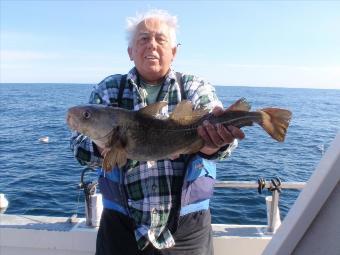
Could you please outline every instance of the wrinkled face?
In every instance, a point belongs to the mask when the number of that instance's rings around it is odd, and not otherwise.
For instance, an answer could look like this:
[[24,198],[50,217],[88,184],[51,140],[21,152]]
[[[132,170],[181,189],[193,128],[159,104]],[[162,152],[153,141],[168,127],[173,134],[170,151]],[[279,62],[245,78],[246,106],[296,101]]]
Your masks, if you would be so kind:
[[176,47],[172,48],[171,43],[169,29],[168,25],[166,23],[155,18],[151,18],[143,21],[138,25],[132,46],[127,49],[131,60],[133,60],[137,69],[143,80],[152,84],[155,84],[162,80],[168,71],[173,60],[176,54]]
[[114,126],[114,117],[111,112],[108,112],[104,106],[100,105],[86,105],[80,106],[73,107],[68,110],[67,117],[67,123],[71,129],[79,132],[95,140],[109,139],[105,137],[113,130]]

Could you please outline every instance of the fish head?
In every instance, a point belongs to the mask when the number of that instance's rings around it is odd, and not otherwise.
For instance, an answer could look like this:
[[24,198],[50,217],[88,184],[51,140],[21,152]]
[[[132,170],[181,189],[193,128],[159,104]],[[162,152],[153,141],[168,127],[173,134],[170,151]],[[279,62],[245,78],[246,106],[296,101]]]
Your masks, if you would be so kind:
[[117,125],[117,117],[115,113],[114,108],[102,105],[82,105],[69,108],[67,114],[66,120],[68,125],[71,129],[83,134],[89,137],[94,140],[101,140],[106,137],[111,133]]

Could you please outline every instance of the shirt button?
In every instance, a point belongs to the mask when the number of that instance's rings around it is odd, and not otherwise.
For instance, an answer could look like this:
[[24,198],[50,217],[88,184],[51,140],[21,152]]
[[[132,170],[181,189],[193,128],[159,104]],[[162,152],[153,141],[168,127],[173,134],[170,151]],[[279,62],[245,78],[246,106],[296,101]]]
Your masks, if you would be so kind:
[[157,209],[155,208],[153,208],[152,211],[153,214],[156,214],[157,213]]
[[157,187],[157,185],[153,184],[152,186],[152,190],[155,191]]

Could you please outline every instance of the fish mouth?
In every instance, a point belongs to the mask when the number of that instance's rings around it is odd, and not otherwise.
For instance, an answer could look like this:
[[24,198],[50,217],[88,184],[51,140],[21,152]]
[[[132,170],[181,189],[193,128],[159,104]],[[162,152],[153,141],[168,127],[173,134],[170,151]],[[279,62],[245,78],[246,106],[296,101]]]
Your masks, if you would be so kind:
[[70,129],[75,131],[79,131],[80,125],[79,121],[77,121],[77,117],[81,112],[77,107],[73,107],[68,110],[66,118],[66,121]]
[[78,131],[79,125],[74,119],[71,113],[70,112],[67,114],[66,121],[70,129],[77,131]]

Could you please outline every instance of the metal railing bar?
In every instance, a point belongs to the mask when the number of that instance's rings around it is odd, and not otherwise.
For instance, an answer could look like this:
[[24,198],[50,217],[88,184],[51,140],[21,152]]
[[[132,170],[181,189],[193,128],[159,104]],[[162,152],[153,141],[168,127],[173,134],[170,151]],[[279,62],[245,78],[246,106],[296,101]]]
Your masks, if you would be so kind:
[[[216,181],[215,186],[215,188],[230,188],[249,189],[257,189],[259,186],[258,182],[252,181]],[[306,184],[306,182],[282,182],[281,184],[281,188],[284,189],[291,189],[298,190],[303,189]],[[270,188],[272,187],[272,183],[270,181],[266,181],[265,183],[265,187],[263,188]]]

